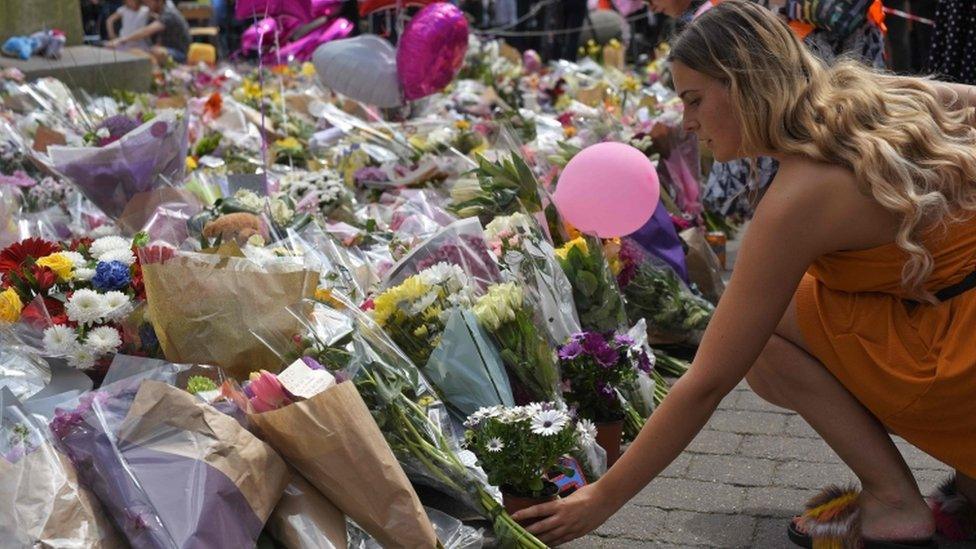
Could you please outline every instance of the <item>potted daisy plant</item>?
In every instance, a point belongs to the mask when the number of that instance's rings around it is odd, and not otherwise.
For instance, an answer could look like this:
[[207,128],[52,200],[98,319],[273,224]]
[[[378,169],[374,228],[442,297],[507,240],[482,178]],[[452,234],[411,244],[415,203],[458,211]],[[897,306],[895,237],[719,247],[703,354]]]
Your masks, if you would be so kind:
[[514,407],[495,406],[479,409],[466,420],[465,446],[477,456],[479,464],[487,474],[490,483],[502,489],[504,507],[510,514],[539,503],[556,499],[558,487],[547,479],[547,473],[558,469],[557,464],[560,458],[578,447],[593,444],[596,428],[590,421],[575,422],[569,412],[552,403],[546,402]]

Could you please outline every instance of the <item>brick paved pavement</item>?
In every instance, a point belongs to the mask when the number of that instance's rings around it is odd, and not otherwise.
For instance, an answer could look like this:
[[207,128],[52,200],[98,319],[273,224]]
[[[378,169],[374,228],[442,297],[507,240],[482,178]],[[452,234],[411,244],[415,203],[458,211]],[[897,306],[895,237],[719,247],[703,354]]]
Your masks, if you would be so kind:
[[[800,417],[762,401],[743,383],[728,395],[706,427],[686,451],[658,478],[593,534],[567,545],[572,548],[662,548],[681,547],[780,548],[792,547],[785,533],[786,524],[809,497],[826,484],[851,482],[856,479]],[[947,467],[898,439],[897,443],[926,494],[950,473]]]

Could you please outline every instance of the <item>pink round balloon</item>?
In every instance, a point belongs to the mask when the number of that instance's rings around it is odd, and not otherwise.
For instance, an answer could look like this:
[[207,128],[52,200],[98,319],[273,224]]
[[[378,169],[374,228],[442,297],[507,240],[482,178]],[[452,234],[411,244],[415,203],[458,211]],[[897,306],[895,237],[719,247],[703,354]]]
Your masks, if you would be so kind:
[[654,167],[645,155],[634,147],[622,143],[608,142],[589,146],[572,158],[559,177],[553,198],[561,215],[579,231],[605,238],[612,238],[628,235],[638,230],[649,220],[657,206],[660,196],[660,184]]
[[397,66],[399,79],[404,91],[404,96],[408,101],[428,96],[441,90],[451,82],[462,65],[468,44],[468,23],[462,11],[454,5],[443,2],[437,2],[424,7],[408,24],[401,38],[397,53]]

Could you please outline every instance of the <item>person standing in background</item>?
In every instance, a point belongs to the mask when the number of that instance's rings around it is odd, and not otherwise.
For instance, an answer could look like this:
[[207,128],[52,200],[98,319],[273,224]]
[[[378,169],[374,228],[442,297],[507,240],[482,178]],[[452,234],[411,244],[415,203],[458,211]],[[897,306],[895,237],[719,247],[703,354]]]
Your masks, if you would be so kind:
[[572,61],[576,61],[580,42],[581,29],[588,13],[588,0],[562,0],[546,8],[551,12],[549,30],[553,31],[552,38],[548,42],[548,59],[564,59]]

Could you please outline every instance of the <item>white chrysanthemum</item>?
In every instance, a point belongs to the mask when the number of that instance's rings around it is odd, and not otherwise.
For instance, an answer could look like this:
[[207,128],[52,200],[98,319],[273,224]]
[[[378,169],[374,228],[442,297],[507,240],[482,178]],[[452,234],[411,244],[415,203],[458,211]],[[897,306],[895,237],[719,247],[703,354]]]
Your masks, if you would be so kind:
[[73,251],[63,251],[65,252],[60,252],[62,256],[70,260],[72,263],[75,269],[83,268],[87,266],[87,261],[81,253]]
[[577,422],[577,432],[579,441],[581,446],[588,447],[596,443],[597,430],[596,425],[591,420],[583,418]]
[[77,281],[88,281],[92,279],[96,274],[96,270],[89,268],[77,268],[74,270],[74,274],[73,278]]
[[253,192],[245,189],[241,189],[235,193],[234,197],[244,208],[252,211],[259,212],[264,209],[265,199]]
[[132,311],[132,304],[130,298],[124,293],[117,291],[110,291],[102,295],[103,310],[104,310],[103,316],[109,320],[116,320],[126,316]]
[[53,356],[58,356],[69,352],[77,345],[77,335],[74,329],[68,326],[60,325],[55,325],[45,329],[43,337],[43,343],[45,352]]
[[509,233],[517,233],[524,230],[527,231],[532,229],[532,223],[529,217],[519,212],[506,216],[500,216],[495,218],[485,226],[484,232],[487,240],[497,240],[500,234]]
[[533,433],[544,436],[551,436],[559,433],[569,420],[566,414],[557,410],[545,410],[534,415],[531,420],[531,429]]
[[122,249],[129,250],[133,244],[129,240],[118,236],[105,236],[95,240],[91,245],[89,249],[91,255],[99,259],[104,254],[111,251]]
[[97,257],[100,262],[106,262],[117,261],[129,266],[133,265],[135,263],[136,259],[131,249],[127,248],[123,249],[116,249],[108,251]]
[[92,238],[100,238],[108,236],[116,235],[118,234],[118,230],[114,224],[110,224],[106,224],[100,225],[88,232],[88,236]]
[[105,354],[115,352],[122,345],[122,340],[118,331],[114,328],[107,326],[101,326],[89,332],[85,342],[96,354]]
[[497,453],[502,451],[505,446],[499,438],[496,437],[489,440],[486,445],[487,451],[491,453]]
[[76,291],[68,301],[66,307],[67,314],[69,319],[80,324],[90,324],[98,320],[103,317],[106,311],[105,306],[105,302],[100,294],[93,290],[87,289],[81,289]]
[[92,349],[84,345],[78,345],[73,348],[67,357],[67,361],[70,366],[82,370],[93,368],[96,358],[96,354]]

